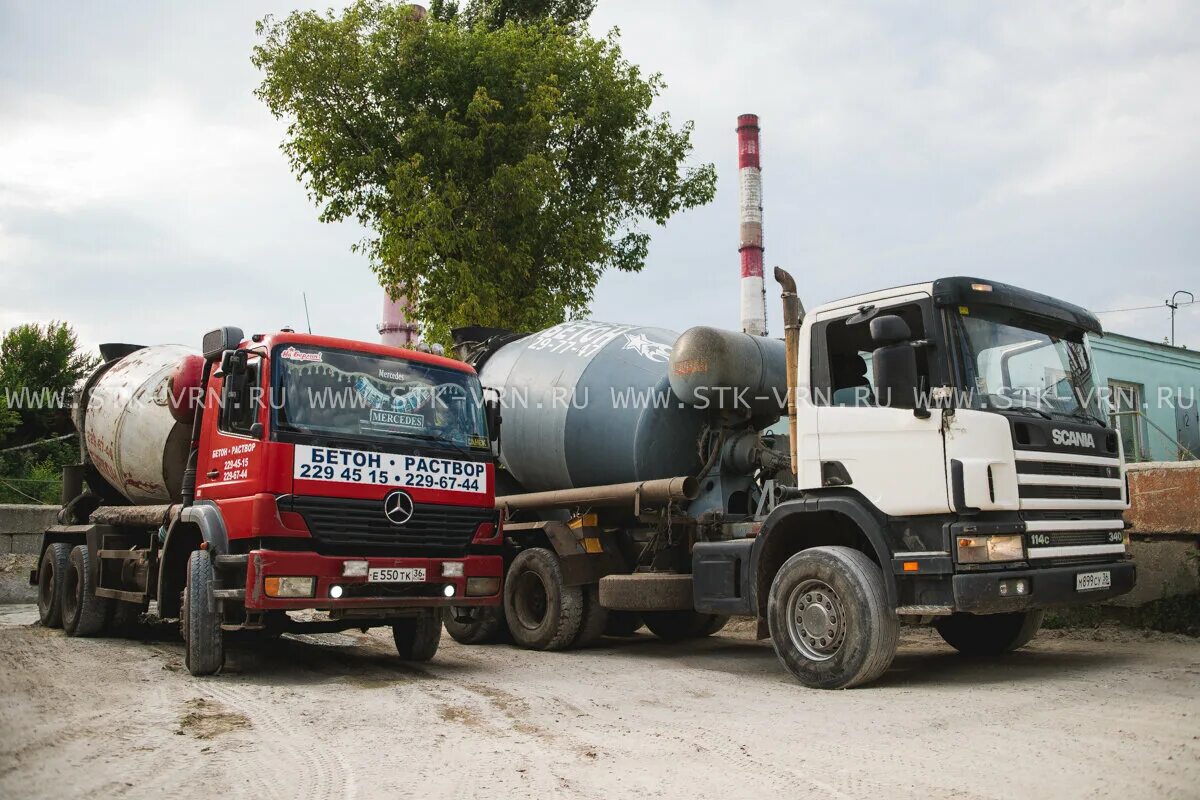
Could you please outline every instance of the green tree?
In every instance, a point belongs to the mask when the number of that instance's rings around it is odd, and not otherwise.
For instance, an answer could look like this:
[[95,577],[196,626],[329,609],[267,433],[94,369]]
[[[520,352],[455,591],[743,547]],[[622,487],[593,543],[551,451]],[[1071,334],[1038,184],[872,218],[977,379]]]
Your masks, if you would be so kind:
[[9,411],[17,414],[19,421],[1,440],[7,447],[22,444],[66,432],[70,427],[65,418],[75,385],[95,368],[97,359],[80,351],[77,336],[69,324],[53,321],[46,325],[26,324],[10,329],[0,341],[0,392]]
[[666,114],[652,115],[650,106],[665,84],[659,75],[645,75],[622,57],[615,30],[602,40],[588,35],[585,21],[594,3],[583,0],[470,0],[460,11],[456,4],[440,3],[423,20],[408,6],[361,0],[340,13],[295,12],[282,20],[263,19],[252,60],[265,76],[256,94],[288,125],[283,149],[327,222],[355,218],[372,232],[356,247],[366,253],[383,286],[408,297],[428,339],[446,341],[451,327],[470,323],[532,330],[585,313],[600,275],[607,269],[641,271],[649,242],[646,222],[662,224],[677,211],[710,201],[716,185],[713,165],[686,166],[691,150],[691,122],[675,128]]
[[19,415],[9,407],[7,396],[0,394],[0,444],[5,443],[10,433],[15,430],[20,421]]
[[433,0],[430,5],[430,13],[439,20],[460,20],[469,26],[480,24],[492,29],[498,29],[510,20],[520,24],[529,24],[549,20],[559,25],[568,26],[586,22],[596,5],[596,0],[467,0],[465,7],[452,0]]

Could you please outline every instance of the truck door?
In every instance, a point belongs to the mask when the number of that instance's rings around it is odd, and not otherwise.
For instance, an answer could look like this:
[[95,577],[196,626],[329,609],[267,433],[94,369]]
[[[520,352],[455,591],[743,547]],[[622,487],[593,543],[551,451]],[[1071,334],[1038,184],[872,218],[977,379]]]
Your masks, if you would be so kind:
[[256,354],[248,354],[245,374],[235,379],[231,376],[210,379],[210,398],[217,398],[217,407],[206,407],[197,464],[197,498],[219,500],[244,498],[248,501],[261,489],[265,455],[260,425],[265,427],[268,420],[263,359]]
[[[921,418],[910,409],[883,407],[876,396],[871,366],[872,343],[867,317],[882,314],[896,314],[907,322],[914,339],[924,339],[935,323],[929,294],[917,293],[883,300],[877,307],[844,308],[819,313],[812,331],[812,401],[815,405],[823,486],[851,487],[888,515],[911,515],[949,512],[945,473],[945,452],[939,412]],[[922,392],[928,394],[932,361],[929,347],[917,350],[918,370],[923,380]]]

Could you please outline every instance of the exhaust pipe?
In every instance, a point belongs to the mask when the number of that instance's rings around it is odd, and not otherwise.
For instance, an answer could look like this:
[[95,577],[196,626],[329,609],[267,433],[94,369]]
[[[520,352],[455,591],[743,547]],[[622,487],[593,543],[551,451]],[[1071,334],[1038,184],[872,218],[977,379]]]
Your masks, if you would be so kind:
[[797,408],[799,335],[805,312],[798,296],[794,278],[786,271],[779,267],[774,267],[774,277],[781,287],[785,336],[786,371],[791,468],[793,475],[797,474],[798,467]]
[[569,508],[577,506],[617,506],[631,504],[636,501],[639,505],[694,499],[699,493],[699,482],[691,476],[655,480],[502,496],[495,499],[496,509],[507,510]]

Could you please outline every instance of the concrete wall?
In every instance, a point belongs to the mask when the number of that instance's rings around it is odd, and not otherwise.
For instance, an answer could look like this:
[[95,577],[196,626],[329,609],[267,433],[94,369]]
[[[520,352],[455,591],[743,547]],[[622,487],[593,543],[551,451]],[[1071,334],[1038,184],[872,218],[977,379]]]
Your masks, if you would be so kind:
[[1143,535],[1181,534],[1200,535],[1200,462],[1148,462],[1128,465],[1131,507],[1124,515],[1133,526],[1131,533]]
[[56,521],[56,516],[59,510],[59,506],[31,505],[0,505],[0,554],[36,554],[40,541],[41,534]]

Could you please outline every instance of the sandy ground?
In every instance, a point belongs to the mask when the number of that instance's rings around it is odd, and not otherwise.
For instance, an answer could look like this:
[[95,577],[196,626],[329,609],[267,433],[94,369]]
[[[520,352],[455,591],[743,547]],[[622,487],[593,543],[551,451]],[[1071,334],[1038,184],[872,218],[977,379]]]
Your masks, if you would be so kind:
[[288,637],[272,644],[233,648],[224,674],[195,680],[183,668],[181,645],[165,630],[136,641],[112,639],[73,640],[38,626],[31,606],[0,606],[0,797],[395,797],[498,798],[514,796],[595,797],[923,797],[1200,797],[1200,641],[1124,632],[1045,633],[1026,650],[997,662],[963,660],[926,630],[909,629],[892,670],[873,687],[837,692],[808,691],[785,676],[768,644],[737,630],[687,645],[666,645],[645,634],[578,653],[532,653],[505,646],[463,647],[446,637],[434,662],[416,667],[399,664],[385,632]]

